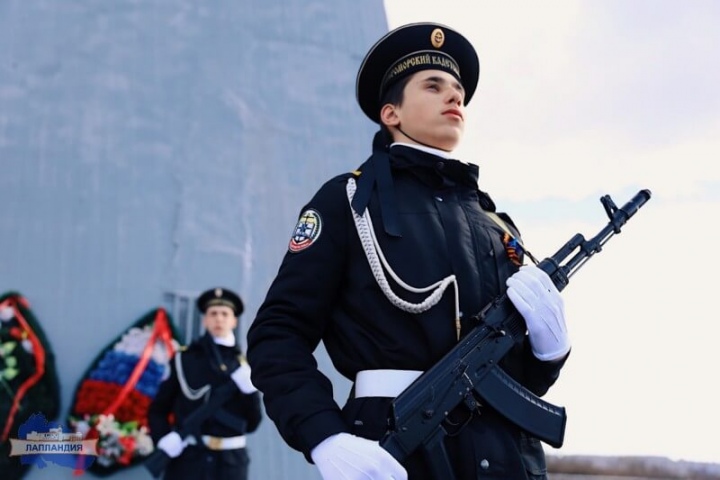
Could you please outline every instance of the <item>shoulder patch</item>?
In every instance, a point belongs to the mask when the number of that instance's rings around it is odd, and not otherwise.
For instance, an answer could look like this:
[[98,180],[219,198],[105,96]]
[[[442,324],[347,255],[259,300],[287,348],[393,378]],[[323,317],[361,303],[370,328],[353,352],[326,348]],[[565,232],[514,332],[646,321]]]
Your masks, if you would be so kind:
[[300,216],[289,243],[288,250],[293,253],[301,251],[311,246],[320,236],[322,228],[322,220],[318,211],[311,209],[307,209]]

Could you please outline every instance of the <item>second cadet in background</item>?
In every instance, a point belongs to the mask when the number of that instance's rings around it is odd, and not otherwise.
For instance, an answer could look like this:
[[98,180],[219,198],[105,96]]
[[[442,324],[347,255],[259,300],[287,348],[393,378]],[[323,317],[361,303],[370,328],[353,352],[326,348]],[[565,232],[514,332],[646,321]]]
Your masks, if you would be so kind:
[[[243,303],[237,294],[225,288],[213,288],[203,293],[197,300],[197,306],[202,314],[202,323],[206,331],[202,337],[177,353],[172,362],[171,376],[161,386],[149,410],[149,424],[155,445],[173,459],[163,475],[167,480],[247,480],[249,459],[246,447],[246,434],[256,430],[261,420],[260,396],[250,379],[250,369],[241,352],[234,333],[243,310]],[[217,388],[228,382],[235,382],[238,391],[206,420],[195,434],[183,438],[178,432],[183,427],[183,420],[204,404]]]

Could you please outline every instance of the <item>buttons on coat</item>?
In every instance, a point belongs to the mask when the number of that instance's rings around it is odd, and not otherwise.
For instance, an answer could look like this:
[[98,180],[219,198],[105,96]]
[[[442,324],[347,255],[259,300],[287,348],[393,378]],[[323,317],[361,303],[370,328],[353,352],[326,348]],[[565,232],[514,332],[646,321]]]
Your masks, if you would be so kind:
[[[444,169],[445,165],[446,164],[442,161],[438,161],[435,165],[435,169],[438,171],[442,171]],[[439,196],[437,196],[436,195],[435,200],[439,202],[443,202],[443,198]]]
[[480,465],[481,469],[486,470],[489,468],[490,464],[488,460],[487,459],[483,459],[480,463]]

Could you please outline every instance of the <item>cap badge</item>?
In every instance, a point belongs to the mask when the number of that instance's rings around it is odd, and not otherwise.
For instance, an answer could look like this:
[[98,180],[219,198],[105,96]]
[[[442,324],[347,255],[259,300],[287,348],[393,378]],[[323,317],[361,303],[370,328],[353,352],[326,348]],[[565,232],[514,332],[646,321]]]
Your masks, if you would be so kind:
[[432,31],[430,39],[433,47],[437,48],[441,48],[445,40],[445,35],[441,28],[437,28]]
[[222,297],[223,293],[222,289],[218,288],[216,288],[214,292],[215,296],[218,298]]

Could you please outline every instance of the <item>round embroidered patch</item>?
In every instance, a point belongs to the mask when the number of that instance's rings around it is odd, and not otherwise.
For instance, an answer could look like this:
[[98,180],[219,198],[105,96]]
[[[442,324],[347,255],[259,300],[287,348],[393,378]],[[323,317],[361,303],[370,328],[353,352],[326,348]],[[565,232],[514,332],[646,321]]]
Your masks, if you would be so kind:
[[289,251],[295,253],[303,250],[311,246],[320,236],[322,225],[320,214],[316,211],[312,209],[308,209],[300,215],[298,222],[295,228],[288,247]]

